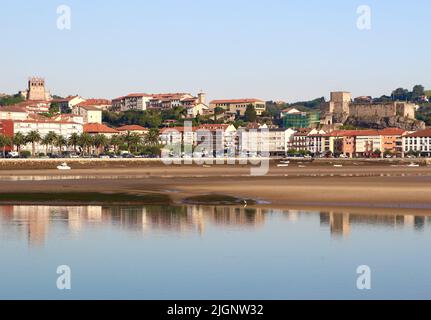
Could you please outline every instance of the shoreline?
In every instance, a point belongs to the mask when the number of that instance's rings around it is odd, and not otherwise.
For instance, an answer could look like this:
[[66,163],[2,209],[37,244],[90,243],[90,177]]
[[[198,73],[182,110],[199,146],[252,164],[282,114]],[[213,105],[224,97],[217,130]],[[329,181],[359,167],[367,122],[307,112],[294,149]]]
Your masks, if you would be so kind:
[[79,193],[124,194],[134,196],[142,196],[150,194],[158,194],[169,198],[175,204],[182,204],[186,198],[201,196],[218,195],[255,200],[259,206],[280,207],[304,206],[323,207],[360,207],[417,210],[431,210],[431,168],[427,166],[412,168],[406,166],[396,167],[388,164],[380,165],[345,166],[341,168],[309,164],[306,168],[295,166],[282,168],[272,165],[267,176],[250,176],[250,166],[215,166],[208,168],[201,166],[166,166],[160,164],[141,168],[117,168],[75,169],[65,173],[58,170],[0,170],[0,195],[13,193],[22,195],[40,193],[64,194]]

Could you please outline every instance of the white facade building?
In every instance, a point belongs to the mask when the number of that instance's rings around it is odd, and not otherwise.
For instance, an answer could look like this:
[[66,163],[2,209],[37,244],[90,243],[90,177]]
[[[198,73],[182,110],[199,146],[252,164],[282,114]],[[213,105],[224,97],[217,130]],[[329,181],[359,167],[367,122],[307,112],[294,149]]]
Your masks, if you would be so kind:
[[5,107],[0,107],[0,120],[24,120],[26,119],[28,114],[25,108],[23,107],[11,106],[7,106]]
[[422,156],[431,157],[431,129],[426,129],[424,130],[418,131],[414,133],[409,134],[402,137],[403,151],[404,156],[409,153],[416,153]]
[[124,97],[124,102],[120,107],[120,111],[128,111],[132,110],[137,111],[144,111],[148,108],[152,95],[138,93],[136,94],[128,94],[130,95]]
[[238,144],[238,150],[240,154],[249,154],[268,153],[268,155],[285,155],[288,150],[289,142],[291,141],[295,131],[291,129],[243,129],[238,131],[238,135],[239,139]]
[[97,107],[91,106],[85,106],[77,105],[72,108],[72,113],[75,115],[81,116],[83,117],[83,121],[85,124],[90,123],[96,123],[101,124],[102,122],[102,110],[98,109]]
[[[27,120],[18,120],[14,122],[14,132],[15,134],[19,132],[26,135],[32,131],[37,131],[43,139],[48,133],[52,132],[67,139],[74,133],[81,134],[83,133],[83,125],[79,123],[62,121],[49,121]],[[43,146],[39,143],[40,144],[36,144],[36,152],[45,152],[47,146]],[[22,149],[31,151],[32,146],[29,144]]]

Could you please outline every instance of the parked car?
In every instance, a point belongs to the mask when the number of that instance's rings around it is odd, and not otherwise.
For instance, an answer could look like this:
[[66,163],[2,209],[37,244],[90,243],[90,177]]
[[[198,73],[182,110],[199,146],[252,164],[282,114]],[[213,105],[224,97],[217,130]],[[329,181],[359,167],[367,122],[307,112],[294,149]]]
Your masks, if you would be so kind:
[[128,153],[125,154],[124,155],[123,153],[122,158],[131,159],[129,158],[134,158],[136,157],[132,154]]
[[20,157],[18,152],[13,151],[9,152],[6,156],[6,158],[18,158]]
[[60,156],[56,154],[51,154],[50,153],[49,158],[53,159],[57,159],[61,157]]

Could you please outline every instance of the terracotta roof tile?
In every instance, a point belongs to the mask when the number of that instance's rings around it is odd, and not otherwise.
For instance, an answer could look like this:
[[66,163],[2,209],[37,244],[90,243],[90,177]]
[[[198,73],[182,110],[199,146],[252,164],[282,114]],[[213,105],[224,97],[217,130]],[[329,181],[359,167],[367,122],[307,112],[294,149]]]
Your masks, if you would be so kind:
[[115,134],[120,132],[115,129],[111,128],[105,125],[101,124],[93,123],[89,123],[91,124],[85,124],[84,127],[84,132],[89,133],[111,133]]
[[431,137],[431,128],[426,129],[422,130],[406,135],[406,137]]
[[146,128],[138,125],[125,125],[127,126],[123,126],[116,129],[118,131],[148,131],[150,130]]

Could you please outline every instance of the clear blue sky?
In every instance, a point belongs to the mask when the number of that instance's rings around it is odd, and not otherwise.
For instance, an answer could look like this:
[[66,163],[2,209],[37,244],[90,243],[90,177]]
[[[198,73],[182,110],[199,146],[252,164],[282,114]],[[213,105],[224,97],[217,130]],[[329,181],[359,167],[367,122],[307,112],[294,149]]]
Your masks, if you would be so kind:
[[[56,1],[2,0],[0,26],[0,92],[14,93],[25,88],[28,75],[45,76],[50,91],[60,95],[79,94],[85,97],[102,97],[111,98],[131,92],[160,92],[183,91],[194,93],[201,89],[206,91],[210,99],[244,97],[292,101],[327,96],[331,90],[350,90],[355,95],[382,95],[399,86],[410,88],[417,83],[431,89],[430,39],[431,21],[431,2],[427,0],[327,0],[157,0],[126,0]],[[56,26],[57,17],[56,8],[63,3],[72,8],[72,30],[60,32]],[[356,28],[357,6],[368,4],[372,10],[372,30],[360,31]]]

